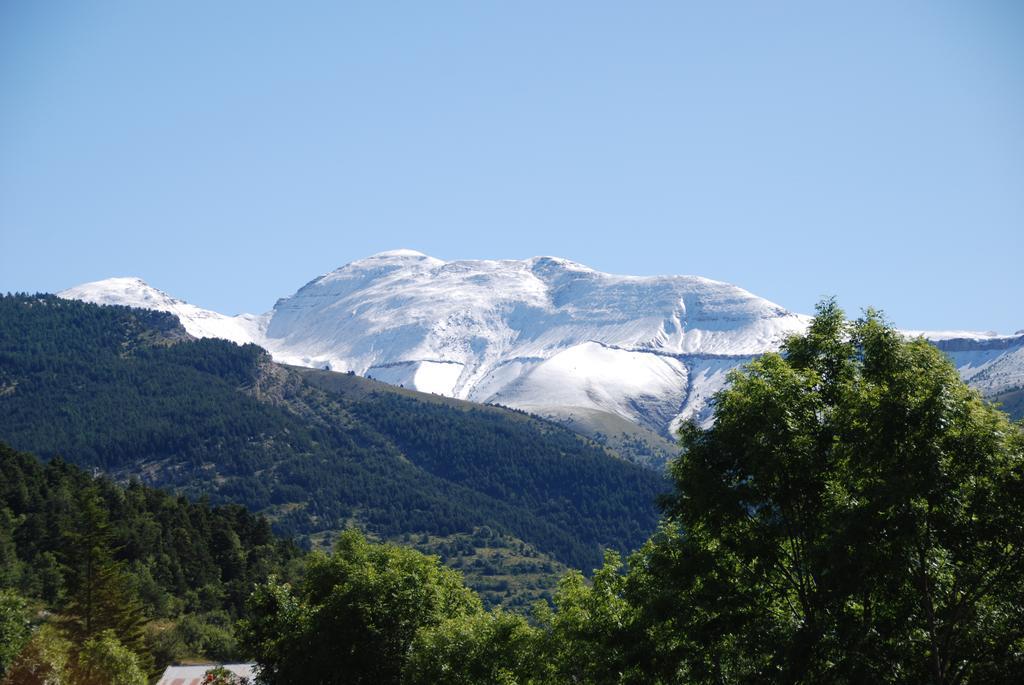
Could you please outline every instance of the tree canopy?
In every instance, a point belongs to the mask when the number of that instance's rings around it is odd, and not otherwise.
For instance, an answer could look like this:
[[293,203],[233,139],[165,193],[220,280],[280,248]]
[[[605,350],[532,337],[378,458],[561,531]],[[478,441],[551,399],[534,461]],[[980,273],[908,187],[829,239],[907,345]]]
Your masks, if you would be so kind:
[[[565,575],[551,603],[536,607],[533,621],[502,611],[487,612],[457,572],[414,550],[371,542],[352,529],[340,536],[333,553],[312,552],[289,582],[270,577],[239,610],[240,589],[292,564],[292,547],[272,544],[267,523],[232,507],[212,509],[133,485],[121,489],[56,460],[46,465],[0,447],[0,582],[63,607],[69,621],[62,633],[50,622],[29,635],[27,604],[18,594],[0,594],[0,633],[22,646],[0,651],[8,682],[33,682],[66,671],[74,676],[143,668],[135,653],[138,599],[152,616],[176,614],[167,599],[169,589],[200,584],[205,589],[187,602],[242,614],[242,648],[257,659],[264,682],[597,684],[804,683],[1018,683],[1024,654],[1024,430],[962,383],[950,361],[924,339],[907,340],[873,311],[851,322],[834,302],[825,301],[806,332],[733,374],[717,398],[714,425],[682,427],[679,457],[669,467],[675,489],[663,498],[659,530],[625,562],[612,550],[590,581],[577,571]],[[431,461],[430,440],[454,447],[459,426],[438,413],[435,432],[410,431],[404,453],[435,470],[452,469],[462,478],[484,478],[487,472],[471,461]],[[175,630],[208,653],[227,653],[209,627],[182,617]],[[400,429],[402,413],[384,411],[362,418]],[[213,603],[200,596],[215,590]]]
[[962,383],[946,357],[924,340],[907,340],[873,311],[851,323],[831,300],[821,304],[807,332],[730,376],[730,385],[716,396],[716,421],[709,429],[687,424],[681,432],[681,455],[669,468],[676,487],[663,501],[664,515],[658,531],[624,564],[612,551],[589,583],[578,571],[565,575],[551,605],[537,607],[535,625],[498,613],[485,614],[467,600],[448,607],[422,598],[441,596],[430,561],[372,545],[351,533],[333,557],[320,557],[300,591],[271,583],[254,596],[253,644],[259,660],[280,680],[335,682],[310,667],[335,668],[357,653],[362,664],[388,664],[385,681],[457,683],[488,682],[553,684],[584,683],[1017,683],[1024,653],[1024,433]]
[[341,534],[331,555],[315,552],[309,560],[305,578],[296,588],[272,580],[258,588],[249,601],[249,617],[242,624],[243,641],[260,662],[260,679],[270,685],[300,682],[333,683],[398,683],[417,631],[449,619],[483,611],[478,596],[463,585],[461,575],[441,565],[436,557],[428,557],[412,549],[386,544],[373,544],[354,529]]
[[682,455],[671,467],[676,492],[666,499],[664,527],[632,561],[631,600],[642,607],[649,634],[668,635],[652,648],[658,655],[657,676],[667,682],[1015,682],[1024,663],[1024,450],[1021,430],[962,383],[950,361],[924,339],[906,340],[872,311],[853,323],[830,301],[821,304],[807,334],[790,338],[779,353],[766,355],[730,377],[730,386],[716,397],[716,422],[708,430],[689,424],[681,433]]
[[[213,504],[239,504],[269,517],[279,535],[332,537],[353,523],[377,536],[393,539],[408,534],[446,537],[484,526],[520,540],[560,562],[579,566],[599,564],[604,546],[628,553],[651,535],[659,516],[653,499],[668,486],[662,475],[614,457],[601,447],[552,422],[500,408],[444,403],[345,374],[312,373],[274,364],[262,348],[213,339],[189,340],[173,314],[66,300],[52,296],[0,295],[0,440],[49,460],[58,456],[77,465],[139,478],[152,485],[173,489],[193,499],[208,496]],[[0,561],[4,553],[0,520]]]
[[13,682],[28,682],[26,672],[70,671],[87,680],[110,669],[128,672],[121,662],[129,652],[144,672],[182,658],[242,659],[231,628],[254,585],[272,574],[293,576],[302,570],[299,547],[272,534],[268,520],[250,514],[238,505],[213,507],[132,482],[123,486],[105,477],[96,477],[59,459],[44,464],[32,455],[16,452],[0,442],[0,679],[10,667],[18,673]]

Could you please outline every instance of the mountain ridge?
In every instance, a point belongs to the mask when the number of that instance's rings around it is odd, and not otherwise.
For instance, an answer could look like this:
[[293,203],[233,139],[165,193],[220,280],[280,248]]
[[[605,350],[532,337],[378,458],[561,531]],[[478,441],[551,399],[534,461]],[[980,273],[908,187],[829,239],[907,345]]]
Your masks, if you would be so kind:
[[[396,385],[478,402],[507,405],[566,422],[572,414],[615,415],[671,440],[680,421],[692,419],[705,424],[711,421],[710,399],[724,384],[728,371],[778,346],[787,335],[802,331],[810,317],[794,313],[734,285],[698,276],[628,276],[603,273],[568,259],[547,256],[518,260],[462,260],[447,262],[410,249],[382,252],[347,264],[311,280],[264,314],[229,317],[194,307],[159,291],[144,297],[116,282],[101,281],[60,292],[61,297],[156,308],[175,313],[192,335],[257,343],[285,364],[359,373]],[[1024,385],[1024,337],[979,333],[968,338],[947,330],[933,335],[968,380],[990,396]],[[583,422],[584,433],[593,422]]]
[[356,524],[382,537],[424,533],[441,537],[485,526],[530,544],[563,563],[589,568],[599,563],[605,545],[625,552],[642,542],[657,522],[655,499],[666,485],[660,474],[620,459],[611,450],[559,425],[524,413],[423,394],[348,374],[281,366],[255,345],[238,346],[222,339],[188,339],[175,315],[136,308],[101,306],[47,296],[0,296],[0,440],[49,460],[59,455],[76,464],[175,490],[194,498],[209,496],[214,503],[235,502],[268,516],[280,533],[316,537]]

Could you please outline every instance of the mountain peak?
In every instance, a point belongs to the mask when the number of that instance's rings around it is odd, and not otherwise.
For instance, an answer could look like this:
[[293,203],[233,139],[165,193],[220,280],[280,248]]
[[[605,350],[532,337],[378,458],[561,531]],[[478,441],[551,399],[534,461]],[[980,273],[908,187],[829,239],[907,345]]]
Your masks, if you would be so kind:
[[212,337],[226,339],[239,344],[243,344],[262,339],[267,317],[244,314],[232,317],[198,307],[173,297],[137,277],[115,277],[74,286],[57,293],[58,297],[83,301],[103,305],[120,305],[166,312],[176,315],[188,334],[198,338]]
[[405,258],[409,257],[416,258],[424,258],[435,259],[430,256],[416,250],[405,248],[398,248],[400,249],[389,250],[380,252],[373,255],[369,258]]
[[443,266],[446,262],[418,251],[404,248],[379,252],[369,256],[351,261],[311,282],[315,283],[321,279],[353,269],[377,269],[383,267],[391,269],[402,268],[407,266],[417,268]]
[[170,311],[169,307],[183,303],[149,284],[139,277],[131,276],[127,277],[114,277],[78,285],[59,292],[58,296],[68,299],[76,299],[99,304],[112,304]]
[[[396,250],[358,260],[313,281],[275,305],[263,343],[276,358],[286,363],[355,372],[394,384],[465,399],[524,407],[543,413],[559,411],[600,411],[643,422],[665,435],[686,400],[691,375],[703,383],[694,412],[704,411],[705,399],[725,378],[726,365],[708,358],[734,359],[735,364],[774,347],[788,334],[802,329],[806,320],[732,285],[691,277],[637,277],[606,274],[563,257],[539,256],[526,259],[441,261],[411,250]],[[706,363],[722,366],[705,369]]]
[[598,273],[593,269],[585,265],[568,259],[555,256],[537,256],[526,260],[530,268],[535,273],[541,273],[553,271],[569,271],[591,273]]
[[[357,260],[317,278],[282,300],[267,315],[228,317],[177,300],[134,277],[108,279],[66,290],[59,295],[104,304],[120,304],[174,312],[191,335],[260,343],[280,362],[357,373],[398,385],[474,401],[499,403],[547,415],[602,425],[600,415],[633,421],[669,438],[681,419],[710,420],[712,395],[725,384],[730,370],[777,346],[789,334],[803,331],[809,317],[792,313],[737,286],[697,276],[636,276],[608,274],[559,256],[537,256],[526,259],[444,261],[408,248],[385,251]],[[1022,382],[1018,370],[1024,363],[1024,340],[983,334],[924,333],[952,356],[965,376],[990,392]]]

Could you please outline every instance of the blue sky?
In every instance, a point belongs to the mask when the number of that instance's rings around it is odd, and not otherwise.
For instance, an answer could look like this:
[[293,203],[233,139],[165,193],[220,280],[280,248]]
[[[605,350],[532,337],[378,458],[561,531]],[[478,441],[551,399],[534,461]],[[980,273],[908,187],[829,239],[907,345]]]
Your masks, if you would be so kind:
[[309,280],[348,261],[387,249],[408,246],[444,259],[561,255],[605,271],[638,274],[689,273],[730,281],[794,310],[808,312],[819,297],[833,293],[851,313],[872,304],[906,328],[967,328],[1011,332],[1024,327],[1024,2],[964,2],[465,3],[77,2],[3,0],[0,4],[0,290],[49,291],[113,275],[136,275],[183,299],[228,313],[265,310]]

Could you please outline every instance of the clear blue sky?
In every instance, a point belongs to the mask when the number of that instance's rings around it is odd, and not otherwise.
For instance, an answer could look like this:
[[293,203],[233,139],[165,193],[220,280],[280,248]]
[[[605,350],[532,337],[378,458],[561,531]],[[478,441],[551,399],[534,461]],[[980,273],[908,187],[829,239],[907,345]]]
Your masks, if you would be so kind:
[[49,291],[113,275],[137,275],[178,297],[225,312],[262,311],[320,273],[378,251],[408,246],[445,259],[561,255],[613,273],[688,273],[730,281],[794,310],[808,312],[820,296],[833,293],[851,313],[873,304],[904,328],[1024,329],[1024,3],[1018,2],[548,2],[79,2],[0,0],[0,290]]

